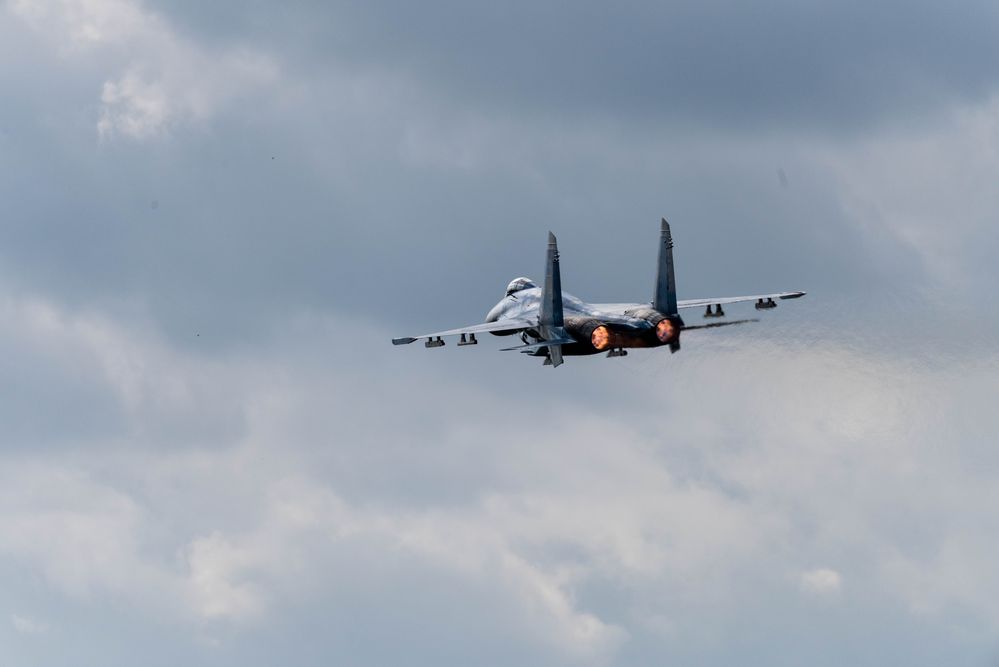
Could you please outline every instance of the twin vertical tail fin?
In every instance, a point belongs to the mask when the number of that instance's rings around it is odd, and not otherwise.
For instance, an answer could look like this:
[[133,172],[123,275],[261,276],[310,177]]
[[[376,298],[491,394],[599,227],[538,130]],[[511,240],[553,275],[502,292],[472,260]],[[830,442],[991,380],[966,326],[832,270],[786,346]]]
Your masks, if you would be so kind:
[[673,246],[669,223],[662,217],[656,282],[653,303],[653,308],[657,311],[666,315],[673,316],[678,315],[678,312],[672,250]]
[[[542,291],[539,318],[539,333],[544,340],[554,340],[565,338],[561,282],[559,264],[559,256],[556,237],[550,231],[547,250],[545,279]],[[547,347],[549,352],[548,361],[554,367],[560,366],[563,361],[561,345],[552,345]]]
[[[542,291],[539,318],[539,334],[544,341],[556,341],[568,338],[564,326],[561,281],[556,237],[549,231],[544,287]],[[672,251],[673,245],[669,223],[662,217],[656,282],[652,308],[668,317],[682,328],[684,322],[679,318]],[[548,351],[548,357],[545,363],[557,367],[563,363],[561,344],[551,344],[546,346]],[[670,346],[671,352],[679,349],[678,337]]]
[[684,328],[684,324],[678,313],[678,308],[673,260],[673,243],[669,223],[662,217],[656,282],[653,303],[653,309],[666,316],[676,328],[677,334],[669,343],[669,348],[672,354],[680,350],[680,341],[679,332]]

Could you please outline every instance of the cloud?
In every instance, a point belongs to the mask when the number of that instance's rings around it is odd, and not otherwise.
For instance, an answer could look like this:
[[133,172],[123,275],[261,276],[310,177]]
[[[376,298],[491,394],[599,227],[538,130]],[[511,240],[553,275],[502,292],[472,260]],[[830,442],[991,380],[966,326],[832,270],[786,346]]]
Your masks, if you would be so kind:
[[994,148],[999,137],[999,97],[993,97],[981,105],[955,107],[938,127],[916,133],[891,133],[871,140],[852,151],[832,150],[824,156],[837,183],[850,218],[875,233],[880,229],[886,230],[901,244],[914,249],[930,278],[925,296],[942,301],[957,300],[967,304],[983,298],[982,287],[987,284],[992,270],[987,257],[978,248],[995,246],[995,231],[987,222],[999,207],[999,199],[992,188],[985,186],[999,177],[999,159]]
[[[977,103],[995,89],[996,55],[991,38],[999,17],[990,3],[974,2],[950,12],[930,3],[883,3],[875,8],[852,1],[831,6],[803,5],[778,0],[762,3],[634,3],[624,9],[596,3],[520,2],[488,8],[445,2],[423,3],[418,9],[405,2],[366,3],[347,0],[316,9],[307,15],[323,29],[312,32],[302,29],[293,49],[311,62],[336,60],[351,63],[356,69],[402,71],[423,82],[438,97],[449,97],[459,106],[499,109],[506,115],[549,115],[561,120],[598,116],[656,127],[663,122],[709,127],[727,133],[739,127],[843,136],[889,125],[896,116],[930,116],[954,102]],[[180,21],[226,33],[216,12],[181,5],[174,10]],[[251,26],[246,28],[264,40],[281,39]],[[289,33],[297,23],[286,18],[275,24]]]
[[192,585],[195,590],[198,612],[206,618],[241,617],[259,614],[264,604],[252,583],[234,584],[231,580],[245,565],[243,555],[216,532],[211,535],[196,539],[188,547],[187,559]]
[[14,0],[8,5],[11,12],[23,20],[44,40],[69,58],[92,59],[123,71],[108,78],[99,92],[101,106],[97,129],[102,138],[110,139],[118,135],[141,141],[162,135],[177,125],[203,123],[220,109],[251,91],[272,84],[278,77],[277,65],[269,56],[244,48],[231,48],[213,53],[178,35],[164,17],[131,0]]
[[166,94],[162,87],[142,81],[140,77],[134,74],[129,74],[117,82],[106,82],[100,99],[104,105],[97,130],[105,137],[119,131],[133,137],[141,137],[151,135],[164,128],[171,114]]
[[26,635],[38,635],[46,633],[48,628],[45,624],[26,616],[14,613],[10,617],[12,626],[19,634]]
[[[423,69],[397,66],[391,53],[376,67],[362,67],[346,53],[328,49],[305,63],[301,52],[255,36],[252,17],[235,11],[233,33],[205,35],[193,29],[182,7],[77,8],[64,19],[51,3],[31,4],[42,43],[24,45],[46,71],[72,74],[68,103],[47,103],[31,93],[15,96],[28,118],[58,118],[52,122],[73,128],[83,114],[113,137],[164,138],[180,126],[196,133],[156,144],[105,141],[96,152],[90,135],[57,142],[44,127],[17,147],[4,193],[14,210],[1,239],[8,274],[52,287],[71,300],[139,298],[175,336],[208,327],[227,339],[258,336],[302,306],[428,326],[446,318],[477,318],[510,277],[539,271],[534,252],[548,225],[560,228],[566,255],[567,288],[593,300],[646,299],[654,224],[665,213],[675,222],[683,293],[696,297],[733,290],[826,289],[832,293],[921,295],[937,287],[939,263],[930,263],[909,234],[869,213],[870,194],[849,175],[877,141],[744,131],[733,124],[726,133],[676,122],[645,124],[612,114],[540,114],[524,109],[462,104],[438,89]],[[54,66],[42,58],[58,48],[46,33],[68,44],[89,11],[102,38],[74,46],[85,54]],[[389,316],[378,299],[404,281],[437,286],[441,299],[400,298]],[[946,265],[959,267],[951,285],[983,282],[960,266],[964,247]],[[372,256],[385,267],[376,279],[355,281]],[[276,36],[303,18],[296,13],[268,22]],[[59,182],[81,184],[42,191],[54,168]],[[781,188],[775,167],[783,167],[794,187]],[[308,24],[323,27],[332,15],[323,11]],[[715,255],[725,247],[726,271],[717,270]],[[310,32],[304,30],[286,42],[304,45]],[[954,139],[946,129],[935,136],[943,145]],[[596,243],[613,228],[615,243]],[[72,242],[81,233],[94,243]]]
[[[281,7],[221,3],[24,0],[6,3],[0,33],[0,81],[10,93],[0,111],[0,472],[0,579],[11,609],[35,610],[65,642],[12,641],[15,663],[59,664],[41,645],[71,643],[96,664],[273,664],[295,654],[304,663],[638,664],[857,663],[876,653],[916,665],[983,655],[999,627],[999,583],[986,556],[998,550],[988,509],[995,506],[996,323],[975,307],[995,281],[988,250],[994,208],[993,9],[880,8],[698,7],[471,7],[338,4]],[[560,234],[566,289],[592,300],[648,299],[657,220],[665,213],[673,220],[683,297],[801,288],[811,293],[751,326],[685,335],[682,353],[575,359],[553,373],[532,359],[507,357],[490,336],[474,349],[393,348],[389,337],[479,320],[511,277],[540,270],[545,229]]]
[[[118,436],[93,438],[85,447],[32,454],[25,463],[6,468],[0,524],[0,555],[39,573],[59,594],[93,604],[107,596],[144,617],[188,625],[220,650],[247,640],[280,617],[315,601],[327,613],[382,614],[384,577],[392,581],[392,601],[442,605],[441,614],[468,595],[462,621],[475,637],[502,631],[526,655],[546,655],[554,663],[613,661],[640,647],[682,657],[676,636],[711,642],[697,626],[754,601],[803,591],[826,596],[842,588],[842,570],[799,568],[834,546],[845,555],[855,590],[881,589],[877,602],[898,614],[939,615],[959,603],[981,627],[997,627],[999,615],[979,593],[999,586],[999,580],[980,579],[974,592],[955,577],[955,555],[989,550],[975,531],[931,520],[941,513],[982,518],[972,508],[990,506],[988,480],[940,458],[935,446],[943,431],[933,415],[989,393],[989,361],[929,368],[868,348],[843,345],[826,329],[773,344],[762,329],[729,337],[691,335],[676,358],[637,354],[616,366],[579,358],[568,368],[573,375],[546,378],[600,388],[586,417],[546,401],[526,402],[512,389],[534,368],[496,357],[492,383],[469,387],[443,357],[407,353],[378,357],[384,332],[308,315],[279,332],[280,345],[205,364],[197,352],[170,345],[150,327],[93,314],[81,316],[37,300],[5,321],[47,347],[77,346],[71,355],[42,357],[42,365],[61,366],[77,356],[95,356],[127,426]],[[225,396],[245,418],[222,442],[191,419],[206,396]],[[350,332],[360,341],[352,350],[374,360],[357,365],[327,347]],[[401,611],[384,631],[404,632],[422,622],[412,609]],[[377,390],[394,419],[375,419],[365,396]],[[430,626],[413,650],[429,652],[442,635]],[[909,528],[902,515],[923,515],[935,529]],[[336,633],[327,640],[328,655],[347,655]],[[698,385],[699,375],[726,376],[725,384]],[[790,589],[778,572],[802,572]],[[832,336],[833,341],[810,347],[800,341]],[[509,425],[504,432],[482,430],[481,423]],[[468,488],[440,489],[463,477]],[[170,447],[159,446],[162,433],[173,433]],[[919,498],[909,496],[914,480],[921,480]],[[439,390],[430,396],[420,391],[430,381]],[[960,446],[975,451],[971,431]],[[418,582],[433,578],[433,596]]]
[[826,595],[839,593],[842,587],[842,577],[837,571],[826,568],[821,568],[802,572],[800,576],[800,584],[803,591],[810,593],[821,595]]

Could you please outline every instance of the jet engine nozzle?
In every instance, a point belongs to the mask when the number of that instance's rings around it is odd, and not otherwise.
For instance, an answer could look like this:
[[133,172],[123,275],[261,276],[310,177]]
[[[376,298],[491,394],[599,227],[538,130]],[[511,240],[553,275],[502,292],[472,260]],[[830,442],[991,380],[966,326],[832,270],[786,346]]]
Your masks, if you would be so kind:
[[611,341],[611,333],[607,326],[599,323],[592,331],[590,335],[590,343],[595,350],[600,351],[607,349],[610,345]]
[[571,317],[565,320],[565,329],[577,340],[584,344],[588,343],[589,353],[618,349],[653,347],[671,342],[677,339],[680,327],[673,318],[666,318],[658,314],[657,320],[649,322],[654,326],[650,329],[637,329],[625,327],[612,323],[606,323],[596,319]]
[[659,341],[664,344],[670,343],[678,337],[679,330],[669,318],[664,318],[656,324],[656,335]]
[[588,343],[593,351],[603,351],[613,346],[614,333],[607,325],[600,321],[592,318],[570,317],[565,319],[564,328],[577,340]]
[[584,344],[588,344],[589,353],[604,351],[618,348],[642,346],[641,341],[626,333],[617,330],[613,325],[609,325],[597,319],[582,317],[570,317],[565,319],[564,328],[577,340]]
[[666,344],[673,344],[678,341],[680,332],[684,326],[683,320],[677,315],[669,316],[650,308],[638,308],[624,312],[627,315],[642,319],[652,325],[654,333],[654,337],[650,335],[650,344],[654,346]]

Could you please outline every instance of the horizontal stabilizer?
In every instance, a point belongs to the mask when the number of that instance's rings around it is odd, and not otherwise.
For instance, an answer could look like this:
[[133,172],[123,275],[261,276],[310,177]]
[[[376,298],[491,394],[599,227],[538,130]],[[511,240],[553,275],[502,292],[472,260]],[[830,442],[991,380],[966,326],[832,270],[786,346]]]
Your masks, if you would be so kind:
[[696,325],[684,326],[681,331],[684,331],[715,328],[725,326],[756,322],[761,321],[758,319],[743,319],[741,320],[737,320]]
[[558,346],[568,344],[576,343],[577,341],[571,338],[558,338],[558,339],[542,341],[537,343],[501,349],[501,351],[517,351],[527,353],[533,352],[547,347]]

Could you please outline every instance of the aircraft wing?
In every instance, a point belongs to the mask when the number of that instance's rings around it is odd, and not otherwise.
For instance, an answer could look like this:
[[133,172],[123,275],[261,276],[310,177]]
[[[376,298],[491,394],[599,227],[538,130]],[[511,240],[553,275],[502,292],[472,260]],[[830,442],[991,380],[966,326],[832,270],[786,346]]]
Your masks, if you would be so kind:
[[678,302],[678,308],[682,309],[686,308],[703,307],[713,304],[717,305],[724,304],[772,299],[791,299],[800,298],[807,293],[798,291],[799,292],[787,292],[747,296],[696,299],[686,300],[682,300]]
[[423,334],[416,336],[395,338],[391,340],[394,345],[409,344],[423,338],[429,339],[464,334],[473,334],[504,331],[514,332],[537,327],[538,323],[536,319],[504,319],[499,321],[473,325],[439,332]]
[[[803,297],[807,293],[798,291],[746,296],[711,298],[680,300],[676,303],[679,309],[701,307],[724,304],[772,299],[791,299]],[[647,307],[651,304],[621,303],[600,303],[591,305],[595,310],[607,313],[620,314],[638,307]]]

